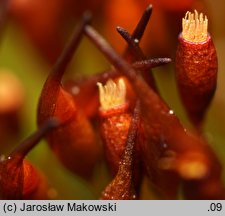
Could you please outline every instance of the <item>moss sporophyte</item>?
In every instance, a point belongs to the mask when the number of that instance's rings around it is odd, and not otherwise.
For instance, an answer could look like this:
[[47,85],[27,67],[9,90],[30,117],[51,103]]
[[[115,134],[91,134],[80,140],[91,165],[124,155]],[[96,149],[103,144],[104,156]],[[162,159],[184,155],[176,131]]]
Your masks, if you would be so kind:
[[[49,188],[46,177],[35,168],[24,158],[42,138],[46,138],[49,147],[60,163],[69,171],[87,182],[91,182],[97,165],[102,161],[106,161],[106,166],[111,178],[99,194],[99,199],[142,199],[143,183],[147,184],[147,188],[159,198],[166,199],[177,199],[181,190],[184,199],[225,199],[225,190],[222,178],[222,165],[216,154],[204,135],[203,125],[205,114],[216,89],[218,65],[216,51],[208,30],[208,18],[203,14],[187,12],[182,21],[182,31],[178,37],[178,44],[175,63],[176,80],[180,96],[194,129],[190,130],[183,125],[173,109],[166,103],[160,93],[159,89],[152,73],[152,68],[172,62],[171,58],[147,58],[140,46],[140,42],[144,33],[152,13],[152,6],[148,5],[132,34],[122,27],[117,27],[117,31],[127,43],[127,47],[121,57],[114,49],[98,32],[90,23],[91,17],[89,13],[85,13],[76,27],[71,39],[58,58],[47,78],[42,89],[38,103],[37,120],[38,129],[34,134],[19,145],[6,159],[2,158],[0,165],[0,193],[2,199],[49,199],[54,197],[49,196]],[[81,80],[63,84],[63,78],[74,55],[83,37],[87,37],[112,65],[110,69]]]

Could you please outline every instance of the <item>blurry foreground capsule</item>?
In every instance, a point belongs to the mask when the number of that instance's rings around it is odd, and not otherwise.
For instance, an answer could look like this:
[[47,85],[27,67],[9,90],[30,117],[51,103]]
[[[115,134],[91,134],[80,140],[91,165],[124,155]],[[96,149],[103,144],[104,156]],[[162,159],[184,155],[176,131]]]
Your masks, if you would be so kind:
[[3,199],[49,199],[47,194],[48,188],[47,183],[43,175],[36,170],[31,163],[24,159],[26,156],[45,135],[52,129],[56,128],[59,123],[56,119],[51,119],[46,122],[39,130],[25,140],[6,158],[1,157],[0,166],[0,198]]
[[93,168],[98,158],[99,148],[97,142],[95,133],[91,124],[81,109],[75,103],[71,94],[70,94],[62,87],[61,82],[62,77],[81,39],[84,26],[86,25],[89,20],[89,16],[85,16],[73,36],[71,41],[65,49],[61,56],[60,56],[53,69],[49,75],[43,87],[39,102],[38,111],[38,125],[40,125],[48,119],[52,117],[57,117],[62,122],[61,126],[47,136],[48,143],[62,163],[70,170],[79,175],[86,178],[91,176]]

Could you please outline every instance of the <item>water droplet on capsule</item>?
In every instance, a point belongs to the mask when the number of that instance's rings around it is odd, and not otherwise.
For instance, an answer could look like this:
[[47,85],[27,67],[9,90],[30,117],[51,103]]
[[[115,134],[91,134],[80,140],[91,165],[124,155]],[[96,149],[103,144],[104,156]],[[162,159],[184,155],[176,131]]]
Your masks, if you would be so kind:
[[172,115],[174,114],[174,111],[173,110],[169,110],[169,114]]
[[138,39],[134,39],[134,41],[137,45],[139,42],[139,40]]

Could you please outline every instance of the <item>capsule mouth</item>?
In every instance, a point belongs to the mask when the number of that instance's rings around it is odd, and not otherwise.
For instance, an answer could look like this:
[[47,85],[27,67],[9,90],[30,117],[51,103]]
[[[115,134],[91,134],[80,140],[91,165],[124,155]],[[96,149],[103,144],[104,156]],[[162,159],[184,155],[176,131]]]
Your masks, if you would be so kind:
[[182,33],[183,32],[181,32],[178,37],[179,41],[182,42],[186,43],[186,44],[195,46],[196,45],[201,45],[201,44],[203,45],[209,43],[212,39],[210,34],[208,32],[207,37],[204,41],[189,41],[185,39]]
[[195,9],[194,13],[192,13],[188,11],[185,15],[185,16],[182,20],[182,35],[184,39],[185,40],[189,42],[198,43],[206,41],[208,37],[208,20],[206,14],[204,17],[203,13],[201,13],[199,14]]

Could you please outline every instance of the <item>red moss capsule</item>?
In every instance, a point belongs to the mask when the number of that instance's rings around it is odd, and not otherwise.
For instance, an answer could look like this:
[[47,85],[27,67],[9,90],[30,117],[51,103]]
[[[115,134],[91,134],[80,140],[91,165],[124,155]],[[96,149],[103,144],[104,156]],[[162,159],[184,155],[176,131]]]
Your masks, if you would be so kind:
[[123,79],[120,79],[116,85],[112,80],[108,80],[105,86],[100,83],[98,83],[100,94],[100,102],[101,106],[99,112],[101,118],[100,127],[101,134],[103,139],[104,143],[106,158],[109,164],[113,177],[118,171],[119,163],[125,148],[125,145],[131,120],[131,114],[128,109],[128,104],[125,99],[126,89],[125,83]]
[[[41,182],[41,175],[37,170],[29,161],[25,160],[23,160],[23,175],[24,179],[23,188],[23,197],[24,199],[35,198],[34,194],[35,194],[38,189]],[[46,198],[48,197],[46,196],[45,196]]]
[[62,88],[61,80],[66,68],[72,57],[75,50],[79,43],[82,36],[83,29],[89,19],[85,16],[83,21],[75,33],[71,41],[65,49],[65,50],[58,60],[44,85],[39,102],[38,111],[38,125],[40,125],[48,119],[52,117],[57,117],[62,123],[60,127],[47,136],[48,143],[62,163],[70,170],[83,177],[90,177],[94,166],[97,160],[99,151],[99,147],[97,144],[96,136],[92,126],[88,119],[80,108],[75,103],[72,96]]
[[1,174],[1,180],[0,197],[3,199],[48,199],[47,190],[48,192],[48,185],[42,173],[35,168],[28,160],[24,159],[22,160],[18,157],[9,157],[4,161],[2,162],[0,170]]
[[58,126],[58,121],[54,120],[49,120],[36,132],[20,144],[6,159],[2,158],[0,162],[0,197],[3,199],[48,199],[47,192],[48,187],[46,180],[40,172],[28,161],[24,158],[33,148],[48,131]]
[[127,139],[125,142],[125,151],[124,151],[120,161],[118,171],[115,177],[110,184],[106,187],[102,193],[101,199],[110,200],[126,200],[137,199],[137,197],[138,191],[136,191],[135,186],[135,169],[137,168],[135,165],[135,154],[136,148],[134,147],[138,144],[139,140],[140,112],[140,107],[139,102],[138,102],[135,108],[135,110],[130,125],[128,134]]
[[179,44],[177,49],[176,58],[176,78],[179,91],[181,98],[186,110],[189,117],[193,124],[197,126],[201,126],[202,121],[205,115],[205,113],[213,97],[214,93],[216,89],[218,64],[216,51],[211,37],[207,31],[208,21],[206,15],[204,18],[201,12],[200,16],[196,10],[194,14],[187,12],[185,18],[183,18],[183,28],[182,32],[179,36]]

